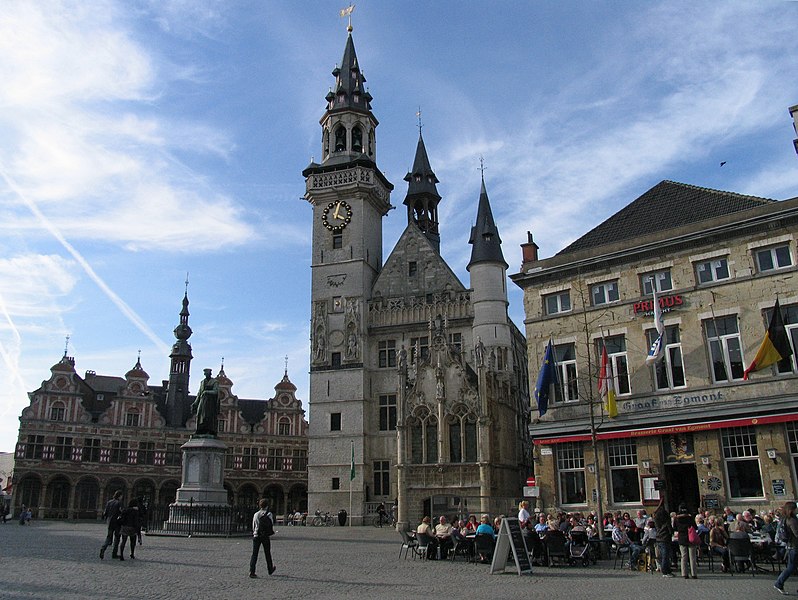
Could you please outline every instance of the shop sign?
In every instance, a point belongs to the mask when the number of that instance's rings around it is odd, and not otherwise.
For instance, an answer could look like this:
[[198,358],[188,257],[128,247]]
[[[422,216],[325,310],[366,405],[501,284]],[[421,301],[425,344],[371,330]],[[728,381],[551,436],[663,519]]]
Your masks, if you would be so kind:
[[541,446],[540,451],[541,456],[549,456],[553,455],[553,451],[551,447],[542,447]]
[[772,482],[772,486],[773,494],[779,496],[783,496],[786,494],[785,485],[785,479],[773,479]]
[[[662,313],[670,312],[673,308],[681,307],[684,303],[684,298],[680,295],[672,295],[670,296],[663,296],[658,298],[658,302]],[[654,307],[653,300],[644,300],[633,304],[633,311],[635,316],[652,316],[654,312]]]
[[685,394],[674,394],[670,396],[666,396],[635,400],[628,400],[620,403],[621,410],[626,413],[645,412],[656,410],[687,408],[697,406],[721,402],[726,401],[722,391],[711,392],[711,393],[687,395]]
[[677,433],[668,435],[662,437],[662,444],[664,460],[665,463],[679,463],[687,461],[691,462],[695,460],[693,437],[691,433]]

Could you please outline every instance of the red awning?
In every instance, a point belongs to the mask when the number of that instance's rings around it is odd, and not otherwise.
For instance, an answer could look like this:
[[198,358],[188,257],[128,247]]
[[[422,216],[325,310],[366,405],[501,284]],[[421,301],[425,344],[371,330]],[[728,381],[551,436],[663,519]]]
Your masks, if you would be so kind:
[[[789,414],[763,416],[746,418],[723,420],[655,427],[599,432],[595,433],[597,440],[636,437],[643,437],[696,432],[722,428],[763,425],[768,424],[794,421],[798,421],[798,413],[787,413]],[[591,441],[591,433],[580,433],[570,435],[534,438],[534,444],[543,445],[582,441]]]

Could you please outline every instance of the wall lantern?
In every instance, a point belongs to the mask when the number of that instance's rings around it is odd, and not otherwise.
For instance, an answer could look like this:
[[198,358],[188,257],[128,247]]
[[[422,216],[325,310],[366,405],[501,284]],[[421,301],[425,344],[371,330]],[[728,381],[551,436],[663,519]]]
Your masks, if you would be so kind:
[[703,455],[699,458],[701,458],[701,463],[706,466],[711,467],[711,455]]
[[588,472],[592,474],[595,473],[596,469],[595,464],[593,463],[589,464],[588,463],[587,468]]
[[768,458],[772,459],[774,463],[777,463],[777,452],[775,448],[767,448],[766,451]]
[[646,470],[650,470],[651,466],[651,461],[648,459],[643,459],[642,462],[642,467]]

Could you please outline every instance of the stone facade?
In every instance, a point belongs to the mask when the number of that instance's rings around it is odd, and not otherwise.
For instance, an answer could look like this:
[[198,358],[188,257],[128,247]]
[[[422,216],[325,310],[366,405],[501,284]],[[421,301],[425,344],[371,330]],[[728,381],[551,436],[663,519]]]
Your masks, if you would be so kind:
[[[413,170],[408,174],[407,227],[383,264],[382,255],[382,220],[389,212],[392,187],[376,166],[376,120],[371,112],[370,96],[363,102],[364,81],[350,34],[341,63],[333,72],[337,83],[327,98],[327,111],[322,118],[322,162],[305,168],[306,198],[313,208],[309,462],[309,508],[334,511],[351,506],[353,521],[358,524],[379,502],[398,503],[399,523],[417,522],[423,515],[487,511],[504,512],[516,503],[529,468],[527,371],[524,338],[507,316],[506,271],[483,183],[479,214],[489,218],[490,231],[478,231],[475,248],[490,238],[496,247],[472,257],[470,288],[465,287],[440,255],[436,182],[420,136]],[[368,133],[369,147],[355,147],[355,140]],[[349,479],[353,459],[355,478]]]
[[[149,385],[149,377],[139,362],[123,377],[105,376],[89,371],[82,377],[76,373],[74,359],[66,355],[51,368],[51,376],[30,394],[30,405],[23,410],[15,456],[14,503],[28,505],[38,518],[98,518],[114,491],[122,489],[126,498],[141,497],[151,506],[171,505],[181,484],[182,448],[196,428],[189,409],[195,397],[188,394],[190,355],[187,301],[185,297],[180,326],[174,331],[178,340],[173,349],[171,378],[160,385]],[[256,508],[259,496],[267,497],[275,515],[289,510],[307,510],[307,423],[301,401],[295,397],[296,388],[285,373],[270,400],[241,399],[232,392],[233,383],[221,369],[217,375],[220,403],[218,438],[228,446],[224,459],[224,485],[228,502],[237,506]],[[177,390],[175,381],[186,382]]]
[[[589,510],[602,509],[630,511],[658,503],[653,481],[664,480],[666,498],[671,509],[684,500],[695,510],[697,506],[770,509],[796,496],[798,450],[798,374],[795,357],[743,378],[743,370],[751,363],[767,329],[771,312],[778,297],[793,351],[798,341],[798,294],[795,283],[798,198],[781,202],[753,199],[748,209],[721,211],[709,218],[701,218],[702,201],[719,194],[731,206],[744,196],[665,182],[676,192],[696,195],[696,217],[673,228],[660,221],[631,237],[569,251],[541,260],[530,252],[514,281],[524,289],[527,335],[531,373],[536,378],[550,336],[555,347],[560,384],[546,414],[530,425],[541,509]],[[617,418],[607,416],[597,390],[602,348],[606,344],[618,409]],[[664,360],[648,367],[645,358],[656,336],[650,279],[655,278],[665,329]],[[594,450],[589,415],[592,402],[596,436]],[[611,231],[613,217],[600,226]]]

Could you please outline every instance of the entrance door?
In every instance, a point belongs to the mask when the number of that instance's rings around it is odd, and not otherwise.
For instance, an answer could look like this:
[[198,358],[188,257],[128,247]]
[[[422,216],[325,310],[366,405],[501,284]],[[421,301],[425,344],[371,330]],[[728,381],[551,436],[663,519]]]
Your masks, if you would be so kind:
[[664,465],[665,475],[667,508],[671,511],[676,511],[679,505],[683,503],[687,505],[688,511],[694,515],[700,503],[700,497],[696,467],[694,463],[683,463],[681,464]]

